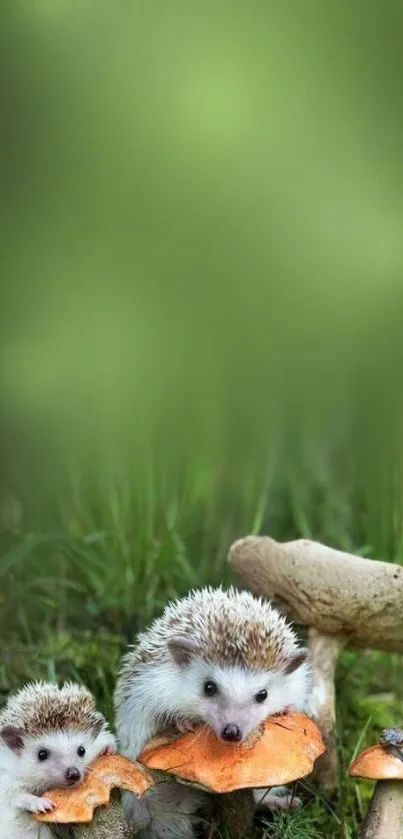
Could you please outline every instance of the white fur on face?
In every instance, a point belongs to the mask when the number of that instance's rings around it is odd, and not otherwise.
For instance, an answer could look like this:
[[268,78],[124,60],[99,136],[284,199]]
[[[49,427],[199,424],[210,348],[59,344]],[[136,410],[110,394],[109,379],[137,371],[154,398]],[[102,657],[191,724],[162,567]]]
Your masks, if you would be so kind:
[[[39,794],[54,786],[67,786],[66,771],[73,768],[78,770],[82,779],[91,762],[100,755],[108,745],[112,745],[115,741],[113,735],[106,730],[102,730],[95,738],[91,732],[67,731],[58,731],[34,738],[25,737],[22,751],[17,753],[2,749],[3,757],[6,757],[15,779],[22,787],[32,792]],[[38,752],[42,749],[48,750],[49,755],[45,761],[39,761]],[[82,757],[78,753],[79,747],[84,747],[85,753]]]
[[[268,717],[289,708],[301,708],[301,704],[305,702],[307,688],[306,684],[307,670],[305,665],[288,675],[276,671],[262,672],[249,671],[241,667],[225,668],[215,665],[211,665],[197,659],[189,664],[189,671],[199,688],[198,699],[201,716],[220,737],[226,725],[236,725],[240,730],[243,740]],[[211,680],[217,685],[218,693],[211,697],[205,695],[203,687],[206,680]],[[262,690],[267,690],[267,700],[258,703],[255,696]]]
[[[228,725],[237,725],[244,739],[269,716],[287,709],[304,710],[307,701],[309,685],[308,666],[303,664],[290,674],[273,671],[250,671],[240,666],[229,668],[209,663],[195,656],[188,663],[183,665],[162,663],[146,670],[143,675],[138,673],[133,683],[133,713],[145,711],[160,723],[155,729],[160,731],[164,724],[179,717],[198,720],[207,723],[221,738],[223,729]],[[207,680],[215,682],[219,692],[210,698],[204,694],[204,685]],[[255,698],[260,690],[267,690],[268,696],[264,702],[258,703]]]

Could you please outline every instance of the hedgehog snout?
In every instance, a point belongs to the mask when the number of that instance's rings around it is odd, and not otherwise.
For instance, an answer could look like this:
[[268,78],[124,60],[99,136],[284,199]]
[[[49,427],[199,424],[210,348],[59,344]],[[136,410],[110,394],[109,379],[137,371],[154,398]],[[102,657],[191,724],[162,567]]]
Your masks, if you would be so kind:
[[242,738],[242,734],[241,730],[238,725],[234,724],[228,724],[221,730],[221,737],[224,741],[235,742],[239,742]]
[[81,774],[80,770],[76,767],[68,767],[65,773],[65,778],[68,785],[72,785],[78,782],[81,778]]

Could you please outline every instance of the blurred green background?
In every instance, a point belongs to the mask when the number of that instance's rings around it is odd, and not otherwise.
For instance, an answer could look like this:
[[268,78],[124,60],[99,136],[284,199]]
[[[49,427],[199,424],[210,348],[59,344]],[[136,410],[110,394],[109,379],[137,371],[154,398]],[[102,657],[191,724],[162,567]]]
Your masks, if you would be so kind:
[[[226,555],[230,541],[249,532],[267,532],[281,540],[305,535],[345,549],[396,561],[403,559],[401,435],[403,211],[402,4],[393,0],[216,3],[71,0],[5,0],[0,9],[1,52],[3,64],[2,301],[0,312],[0,479],[1,487],[0,622],[1,626],[0,687],[3,695],[31,677],[83,679],[95,690],[101,707],[111,714],[111,693],[122,647],[171,597],[196,585],[227,580]],[[346,766],[361,733],[370,743],[381,726],[402,717],[403,691],[399,660],[387,655],[344,653],[340,667],[339,727],[342,760]],[[342,779],[339,798],[331,809],[320,801],[286,823],[268,825],[265,835],[354,837],[363,804],[358,788]]]

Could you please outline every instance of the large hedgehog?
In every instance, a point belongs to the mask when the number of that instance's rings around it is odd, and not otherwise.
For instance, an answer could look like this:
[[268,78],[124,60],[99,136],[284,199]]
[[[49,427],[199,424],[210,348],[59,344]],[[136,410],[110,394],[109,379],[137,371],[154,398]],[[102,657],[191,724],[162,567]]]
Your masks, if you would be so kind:
[[[308,682],[307,652],[299,647],[294,633],[283,617],[267,602],[232,588],[228,590],[204,588],[170,604],[148,630],[139,635],[136,645],[124,656],[115,694],[117,734],[122,751],[131,758],[136,758],[149,738],[173,724],[181,730],[186,730],[201,722],[208,724],[222,740],[242,741],[269,716],[287,709],[302,710],[307,700]],[[145,801],[138,802],[132,797],[124,796],[128,817],[138,822],[140,808],[144,809]],[[156,819],[150,829],[152,836],[166,839],[167,823],[161,826]],[[179,839],[193,836],[188,817],[181,833],[177,825],[171,834]],[[196,810],[203,802],[199,795],[195,800]],[[151,804],[155,791],[150,790],[148,796]]]
[[90,763],[102,753],[115,751],[115,739],[108,730],[104,717],[96,711],[94,700],[90,692],[83,687],[68,683],[61,688],[40,681],[28,685],[10,697],[0,716],[0,817],[1,835],[10,839],[47,839],[53,835],[46,825],[38,825],[29,814],[50,811],[54,804],[42,794],[51,787],[69,786],[79,783]]

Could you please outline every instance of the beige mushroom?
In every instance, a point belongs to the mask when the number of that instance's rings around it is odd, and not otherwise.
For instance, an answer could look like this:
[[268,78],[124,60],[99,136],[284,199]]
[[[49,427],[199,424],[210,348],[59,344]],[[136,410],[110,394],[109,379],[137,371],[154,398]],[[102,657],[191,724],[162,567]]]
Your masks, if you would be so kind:
[[334,676],[339,653],[346,644],[350,643],[360,647],[403,652],[403,568],[394,564],[361,558],[308,540],[279,543],[268,537],[249,536],[234,543],[229,551],[229,561],[240,583],[254,593],[272,599],[287,616],[298,624],[307,626],[312,673],[312,714],[318,723],[327,747],[327,753],[318,761],[320,781],[323,789],[329,793],[336,789],[338,768],[335,741],[335,699]]
[[382,745],[371,747],[362,752],[354,761],[350,768],[350,775],[366,779],[377,780],[377,782],[367,814],[362,824],[359,834],[359,839],[401,839],[403,835],[403,731],[396,729],[387,729],[381,736],[380,741]]

